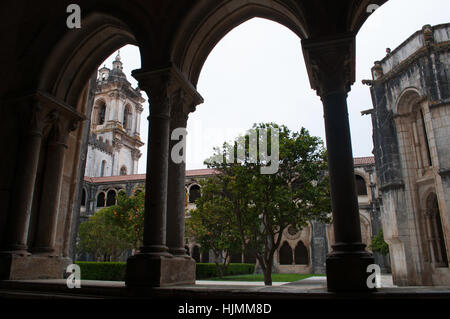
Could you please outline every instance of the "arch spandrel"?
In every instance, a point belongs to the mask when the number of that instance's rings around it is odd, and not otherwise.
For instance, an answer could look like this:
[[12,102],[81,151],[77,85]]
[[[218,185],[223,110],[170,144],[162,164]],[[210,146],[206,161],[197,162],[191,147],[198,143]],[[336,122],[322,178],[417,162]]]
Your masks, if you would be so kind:
[[136,38],[131,32],[129,27],[122,21],[114,17],[105,14],[97,13],[92,13],[82,20],[82,28],[75,32],[67,32],[53,48],[42,68],[42,72],[38,80],[38,89],[48,92],[60,100],[65,102],[70,105],[76,105],[86,84],[92,75],[98,68],[105,58],[121,47],[127,44],[137,44]]
[[370,4],[383,5],[387,0],[348,1],[344,4],[340,2],[323,3],[318,1],[266,0],[219,0],[215,1],[199,1],[186,16],[172,42],[170,56],[173,61],[192,84],[196,87],[201,69],[209,54],[220,40],[230,31],[241,24],[253,18],[263,18],[279,23],[292,31],[302,40],[314,38],[324,38],[338,34],[349,33],[356,34],[371,13],[367,9]]

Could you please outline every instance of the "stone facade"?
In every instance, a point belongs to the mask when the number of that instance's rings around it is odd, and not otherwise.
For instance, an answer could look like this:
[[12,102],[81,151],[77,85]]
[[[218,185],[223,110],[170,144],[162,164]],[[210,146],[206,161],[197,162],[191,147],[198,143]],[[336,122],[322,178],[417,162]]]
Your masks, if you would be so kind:
[[378,183],[381,194],[381,217],[385,239],[389,243],[394,285],[450,285],[449,257],[450,253],[450,140],[450,72],[450,24],[433,26],[426,25],[414,34],[380,61],[377,61],[372,69],[373,80],[362,81],[370,86],[374,109],[366,112],[372,114],[374,150]]

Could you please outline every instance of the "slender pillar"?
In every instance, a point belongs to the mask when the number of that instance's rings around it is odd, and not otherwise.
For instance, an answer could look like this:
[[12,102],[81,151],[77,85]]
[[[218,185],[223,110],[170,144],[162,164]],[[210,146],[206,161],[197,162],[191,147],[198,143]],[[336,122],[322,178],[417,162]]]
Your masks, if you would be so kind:
[[169,252],[175,256],[190,258],[187,254],[185,247],[185,175],[186,139],[187,133],[186,128],[189,113],[195,110],[195,105],[201,103],[202,99],[196,93],[194,103],[187,95],[184,91],[180,90],[173,102],[170,126],[171,137],[169,142],[170,146],[169,159],[168,182],[168,198],[167,221],[167,243],[169,248]]
[[374,263],[373,256],[366,251],[361,239],[359,212],[354,175],[354,167],[347,107],[347,94],[354,80],[355,48],[355,39],[353,33],[333,39],[319,40],[312,39],[303,41],[303,48],[312,87],[316,89],[323,102],[330,183],[335,244],[332,246],[333,250],[327,256],[326,264],[327,270],[327,285],[329,291],[369,291],[367,284],[367,266]]
[[[177,136],[171,136],[170,142],[171,156],[169,160],[168,183],[168,199],[167,222],[167,243],[171,254],[179,256],[188,256],[185,247],[184,239],[185,231],[185,224],[184,220],[185,216],[185,205],[184,201],[185,197],[185,192],[184,188],[185,180],[185,162],[184,157],[181,163],[174,159],[174,155],[177,157],[181,156],[185,157],[186,134]],[[170,128],[171,132],[183,131],[186,132],[187,118],[187,114],[177,111],[179,112],[172,112],[171,126]],[[185,145],[178,151],[183,153],[171,154],[175,150],[174,148],[178,143],[182,143]],[[181,138],[181,141],[171,139],[173,138]]]
[[67,139],[69,132],[68,120],[61,118],[56,112],[55,116],[58,117],[55,122],[49,137],[45,162],[42,193],[35,237],[35,241],[33,249],[33,253],[47,253],[52,254],[54,251],[56,231],[56,223],[58,215],[62,182],[64,160],[67,147]]
[[5,246],[2,250],[16,253],[27,254],[27,237],[30,219],[37,170],[41,146],[44,122],[43,110],[36,98],[32,103],[34,103],[32,111],[30,124],[22,147],[21,162],[18,166],[11,208],[8,218],[8,226],[6,229]]
[[[169,252],[166,243],[166,237],[168,190],[168,171],[170,155],[169,146],[171,112],[173,103],[182,87],[189,87],[181,73],[173,65],[166,68],[148,72],[140,70],[133,72],[133,76],[139,81],[139,86],[146,91],[150,101],[149,132],[147,164],[146,187],[143,246],[138,254],[127,259],[126,283],[127,287],[155,287],[180,284],[195,284],[195,263],[189,258],[175,258]],[[177,176],[184,175],[181,170],[176,170]],[[179,178],[173,188],[178,188]],[[177,197],[169,199],[174,202]]]
[[167,255],[168,248],[166,245],[166,220],[167,198],[168,163],[169,141],[170,117],[170,97],[167,88],[167,79],[161,78],[161,82],[154,85],[147,89],[149,93],[150,101],[149,132],[147,167],[145,207],[144,235],[143,246],[140,252],[158,255]]

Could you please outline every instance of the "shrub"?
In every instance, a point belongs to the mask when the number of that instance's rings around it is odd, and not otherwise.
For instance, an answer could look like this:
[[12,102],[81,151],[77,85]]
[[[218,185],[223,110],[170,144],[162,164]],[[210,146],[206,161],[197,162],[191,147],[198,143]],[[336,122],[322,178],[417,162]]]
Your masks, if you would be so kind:
[[372,244],[368,247],[373,250],[371,251],[377,252],[385,256],[386,255],[389,253],[389,248],[388,244],[384,241],[384,237],[383,230],[380,230],[376,236],[372,238]]
[[[218,277],[218,272],[215,263],[196,263],[196,278],[197,280],[201,279],[205,279],[209,278]],[[226,269],[223,275],[225,276],[234,275],[249,274],[253,274],[255,269],[255,264],[245,264],[235,263],[229,265]]]
[[[76,262],[76,264],[80,266],[81,272],[81,280],[93,280],[116,281],[125,281],[126,269],[126,262]],[[218,275],[217,268],[214,263],[196,263],[196,279],[205,279],[219,276]],[[232,275],[250,274],[254,273],[255,265],[253,264],[242,264],[236,263],[229,265],[224,274],[225,276]]]
[[126,262],[76,262],[76,264],[80,266],[82,280],[93,280],[116,281],[124,281],[126,272]]

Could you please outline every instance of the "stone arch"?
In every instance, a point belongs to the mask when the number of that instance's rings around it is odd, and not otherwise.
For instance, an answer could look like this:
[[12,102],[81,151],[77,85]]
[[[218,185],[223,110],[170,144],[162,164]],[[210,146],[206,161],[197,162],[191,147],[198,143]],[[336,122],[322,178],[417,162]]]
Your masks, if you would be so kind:
[[116,204],[117,192],[115,189],[111,189],[107,191],[106,204],[107,207],[112,206]]
[[295,259],[294,258],[295,264],[302,265],[308,265],[309,263],[309,255],[308,250],[302,240],[298,241],[294,251],[294,255]]
[[282,265],[289,265],[293,264],[293,252],[292,248],[287,241],[284,241],[279,250],[279,264]]
[[431,260],[435,267],[442,267],[446,268],[449,264],[443,225],[442,218],[440,213],[439,202],[436,194],[434,191],[430,191],[426,197],[425,206],[425,216],[427,240],[430,253]]
[[89,79],[104,59],[121,47],[127,44],[131,44],[138,45],[135,35],[136,29],[134,24],[135,31],[129,25],[121,19],[112,15],[99,12],[93,12],[85,16],[82,20],[83,27],[76,32],[67,31],[53,48],[47,58],[38,81],[38,88],[49,93],[68,104],[73,106],[77,105],[81,93]]
[[195,203],[195,200],[199,198],[201,195],[201,189],[200,185],[196,184],[191,184],[188,189],[188,199],[189,203]]
[[[400,154],[404,156],[403,161],[407,167],[405,168],[412,170],[410,176],[422,175],[417,169],[423,171],[432,165],[431,152],[429,144],[428,134],[423,111],[422,102],[424,98],[416,88],[411,87],[402,91],[395,105],[394,114],[397,115],[396,123],[399,139]],[[405,159],[414,159],[412,162]]]
[[123,114],[123,122],[122,120],[123,128],[126,130],[130,130],[131,128],[132,112],[132,108],[130,104],[128,102],[125,106]]
[[277,22],[286,27],[299,36],[300,39],[306,39],[308,34],[305,21],[307,21],[300,10],[294,10],[287,6],[277,2],[270,2],[262,0],[254,0],[250,2],[245,2],[237,0],[232,0],[217,6],[205,9],[209,11],[208,17],[203,16],[205,8],[205,3],[198,3],[197,10],[193,10],[180,28],[174,42],[174,46],[172,51],[173,61],[187,77],[192,84],[196,87],[201,69],[209,54],[216,45],[226,34],[239,25],[253,18],[265,18]]
[[103,98],[100,98],[95,101],[92,113],[92,117],[91,119],[92,125],[102,125],[105,123],[106,119],[107,104]]
[[85,187],[83,187],[81,191],[81,206],[84,207],[86,206],[87,200],[87,192]]
[[414,87],[408,87],[401,92],[396,101],[394,109],[392,110],[394,114],[399,115],[406,115],[413,111],[413,106],[419,102],[423,97],[420,92],[418,88]]
[[368,194],[367,186],[368,186],[367,180],[360,174],[357,172],[355,172],[356,189],[358,197],[359,196],[367,196]]
[[99,208],[105,207],[106,201],[106,194],[102,191],[103,192],[99,192],[96,197],[96,207]]

